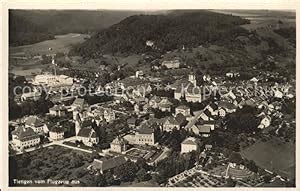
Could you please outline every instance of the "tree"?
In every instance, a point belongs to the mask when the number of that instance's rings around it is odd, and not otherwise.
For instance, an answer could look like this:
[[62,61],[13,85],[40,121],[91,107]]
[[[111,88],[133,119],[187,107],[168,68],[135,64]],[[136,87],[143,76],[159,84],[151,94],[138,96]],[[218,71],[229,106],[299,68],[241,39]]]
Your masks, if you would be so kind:
[[43,163],[40,159],[35,159],[31,161],[31,165],[33,168],[37,168],[41,166]]
[[229,177],[226,182],[225,186],[228,187],[235,187],[236,183],[236,181],[235,181],[230,177]]
[[115,181],[115,180],[111,171],[109,171],[105,173],[105,181],[107,184],[108,185],[113,185]]
[[247,168],[253,172],[257,173],[258,171],[258,167],[254,161],[252,160],[250,160],[248,165]]
[[144,158],[138,158],[136,162],[137,165],[139,169],[145,169],[146,171],[150,169],[150,166],[149,166]]
[[96,177],[97,185],[97,186],[102,187],[107,186],[106,177],[103,175],[101,174]]
[[70,166],[74,168],[75,168],[79,167],[83,165],[80,155],[76,154],[77,153],[72,153],[71,159],[70,162]]
[[91,155],[92,159],[100,159],[100,156],[98,152],[94,151],[92,151]]
[[243,160],[241,155],[239,154],[241,153],[236,152],[232,152],[231,155],[230,155],[228,160],[230,161],[228,162],[238,163],[236,164],[241,164]]
[[128,161],[126,163],[122,165],[115,168],[114,173],[120,180],[124,182],[133,181],[135,179],[137,171],[138,171],[138,167],[134,162]]
[[267,174],[267,176],[266,174],[263,178],[265,183],[269,183],[271,179],[271,176]]
[[150,178],[149,174],[148,174],[144,168],[142,168],[136,173],[137,179],[139,182],[149,180]]

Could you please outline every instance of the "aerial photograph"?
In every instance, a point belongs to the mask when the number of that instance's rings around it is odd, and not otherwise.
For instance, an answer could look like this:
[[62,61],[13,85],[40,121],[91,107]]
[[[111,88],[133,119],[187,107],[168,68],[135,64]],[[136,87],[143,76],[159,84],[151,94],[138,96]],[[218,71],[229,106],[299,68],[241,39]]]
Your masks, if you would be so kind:
[[9,25],[8,95],[9,115],[7,140],[9,145],[8,154],[8,187],[219,187],[295,187],[296,183],[296,19],[296,10],[198,9],[143,10],[77,9],[9,9],[8,21]]

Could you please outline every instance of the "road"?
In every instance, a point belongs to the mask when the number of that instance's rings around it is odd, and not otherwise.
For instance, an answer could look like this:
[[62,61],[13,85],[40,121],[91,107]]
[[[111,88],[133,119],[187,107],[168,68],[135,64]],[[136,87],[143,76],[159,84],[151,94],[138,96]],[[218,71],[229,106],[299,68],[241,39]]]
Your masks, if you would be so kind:
[[[76,140],[76,136],[72,136],[74,137],[70,137],[62,140],[56,141],[54,141],[50,143],[43,144],[42,147],[38,148],[34,147],[26,149],[25,148],[25,152],[31,152],[37,150],[41,148],[45,148],[46,147],[58,145],[59,146],[65,147],[71,149],[80,151],[88,153],[92,153],[94,151],[92,150],[88,150],[78,147],[71,146],[69,145],[63,144],[63,142],[67,142],[74,141]],[[23,154],[24,152],[19,151],[15,154],[18,155]],[[105,156],[105,154],[101,152],[98,152],[99,155],[104,156]]]

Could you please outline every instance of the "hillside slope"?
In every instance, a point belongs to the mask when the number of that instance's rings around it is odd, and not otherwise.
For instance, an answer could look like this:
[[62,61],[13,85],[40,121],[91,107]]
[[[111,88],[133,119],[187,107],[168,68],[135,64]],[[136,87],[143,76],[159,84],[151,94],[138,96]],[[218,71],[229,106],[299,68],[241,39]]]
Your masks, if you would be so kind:
[[71,33],[93,33],[93,32],[110,26],[118,22],[127,17],[132,15],[142,13],[135,11],[120,11],[98,10],[93,11],[87,10],[27,10],[9,10],[9,27],[10,37],[9,41],[11,46],[16,46],[30,44],[53,38],[54,35]]
[[236,16],[226,15],[200,10],[202,11],[174,11],[168,14],[154,15],[137,15],[131,16],[108,28],[100,31],[87,41],[81,45],[74,48],[74,52],[86,57],[95,57],[102,54],[109,53],[142,53],[150,49],[145,44],[147,40],[153,41],[155,49],[161,52],[164,52],[185,46],[186,47],[195,47],[203,44],[212,42],[227,43],[244,33],[248,33],[249,32],[238,25],[247,24],[248,20]]

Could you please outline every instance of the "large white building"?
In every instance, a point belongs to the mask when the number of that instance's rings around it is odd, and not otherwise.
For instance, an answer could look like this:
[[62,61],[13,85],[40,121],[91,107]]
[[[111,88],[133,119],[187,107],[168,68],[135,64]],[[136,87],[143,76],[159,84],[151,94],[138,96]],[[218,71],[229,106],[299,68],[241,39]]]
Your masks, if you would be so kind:
[[54,127],[50,129],[49,134],[49,138],[52,140],[57,141],[55,140],[60,140],[64,139],[64,130],[63,128],[58,126],[57,124],[55,127],[54,125]]
[[127,146],[126,143],[125,139],[120,137],[118,137],[114,139],[110,144],[110,150],[114,152],[121,153],[125,151],[126,151],[127,148],[125,147]]
[[193,137],[188,137],[188,138],[184,140],[181,144],[181,153],[188,153],[192,151],[198,151],[200,146],[199,144],[199,140]]
[[32,128],[32,129],[35,133],[40,134],[48,133],[48,128],[46,124],[39,118],[36,116],[30,116],[25,119],[25,127],[29,127]]
[[83,128],[79,130],[78,135],[77,133],[76,137],[78,141],[82,141],[82,143],[88,146],[93,146],[93,144],[98,144],[99,140],[99,139],[96,134],[95,130],[90,126],[86,127],[83,127]]
[[38,134],[34,132],[32,128],[23,126],[20,126],[12,132],[12,142],[15,146],[16,149],[20,150],[38,145],[40,142],[40,138]]
[[73,83],[73,78],[70,77],[65,75],[60,75],[46,74],[43,74],[35,76],[33,84],[39,85],[56,86],[70,85],[70,87]]
[[203,100],[202,95],[202,88],[199,86],[197,86],[197,82],[196,77],[194,74],[189,74],[188,79],[188,80],[179,81],[179,82],[174,89],[175,89],[174,94],[174,98],[178,100],[183,99],[184,99],[188,102],[200,102]]
[[161,66],[163,66],[167,68],[168,69],[175,69],[180,67],[180,63],[179,59],[175,58],[177,59],[171,60],[166,60],[161,63]]
[[153,145],[155,144],[155,140],[154,129],[153,129],[149,127],[143,126],[139,128],[135,135],[135,144],[143,145],[147,144],[149,145]]

